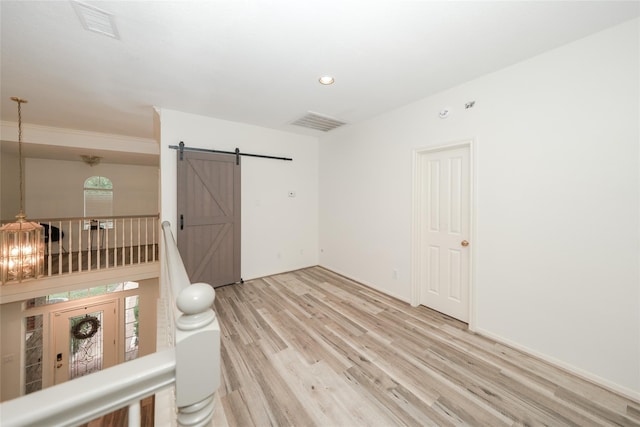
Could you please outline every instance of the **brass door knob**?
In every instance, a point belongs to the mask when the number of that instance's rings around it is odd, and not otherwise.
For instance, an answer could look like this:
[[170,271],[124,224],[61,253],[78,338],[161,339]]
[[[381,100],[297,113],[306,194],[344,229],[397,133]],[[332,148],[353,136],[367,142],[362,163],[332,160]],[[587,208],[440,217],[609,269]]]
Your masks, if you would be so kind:
[[461,243],[461,244],[463,247],[467,247],[469,244],[470,243],[466,240],[463,240]]

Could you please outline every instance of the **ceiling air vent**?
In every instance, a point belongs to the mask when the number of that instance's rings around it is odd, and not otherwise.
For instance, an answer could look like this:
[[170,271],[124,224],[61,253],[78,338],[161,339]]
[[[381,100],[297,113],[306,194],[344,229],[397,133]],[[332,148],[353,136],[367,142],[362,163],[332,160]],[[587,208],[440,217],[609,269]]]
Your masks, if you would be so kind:
[[77,1],[71,1],[72,4],[82,24],[85,29],[91,31],[114,38],[119,39],[119,35],[115,23],[114,16],[107,12],[93,6]]
[[329,131],[346,124],[346,123],[324,116],[318,114],[316,113],[311,112],[291,123],[293,125],[304,127],[325,132]]

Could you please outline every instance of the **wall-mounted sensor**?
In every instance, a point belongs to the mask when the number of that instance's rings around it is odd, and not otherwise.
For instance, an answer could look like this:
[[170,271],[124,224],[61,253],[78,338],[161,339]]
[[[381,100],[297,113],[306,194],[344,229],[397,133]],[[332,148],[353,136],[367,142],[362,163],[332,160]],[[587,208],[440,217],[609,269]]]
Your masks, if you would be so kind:
[[439,117],[442,119],[444,119],[448,117],[450,113],[450,109],[447,108],[442,110],[439,113]]
[[470,101],[466,103],[465,104],[465,109],[469,109],[473,107],[475,105],[475,101]]

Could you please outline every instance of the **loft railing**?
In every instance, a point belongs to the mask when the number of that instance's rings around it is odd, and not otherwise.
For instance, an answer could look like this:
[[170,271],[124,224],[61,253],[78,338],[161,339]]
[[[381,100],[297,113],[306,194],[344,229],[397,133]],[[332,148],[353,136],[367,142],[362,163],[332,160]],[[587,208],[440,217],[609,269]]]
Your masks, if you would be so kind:
[[170,322],[165,329],[168,345],[175,341],[176,367],[176,406],[178,410],[178,426],[202,426],[210,422],[214,409],[214,394],[220,383],[220,329],[213,307],[215,292],[210,285],[203,283],[191,284],[170,228],[170,223],[165,220],[162,224],[164,240],[164,273],[161,277],[161,299],[170,303],[165,305],[168,314],[172,314],[165,317]]
[[50,277],[74,273],[101,270],[128,265],[154,262],[158,260],[159,219],[157,214],[150,215],[98,217],[48,218],[29,220],[43,225],[45,246],[44,277]]
[[215,297],[214,288],[202,283],[190,284],[168,223],[164,222],[162,228],[164,237],[162,247],[164,255],[161,278],[162,300],[166,303],[159,312],[167,312],[167,319],[157,319],[160,324],[167,325],[164,333],[158,340],[173,344],[170,348],[85,376],[0,404],[0,411],[3,427],[52,425],[59,426],[75,426],[88,422],[118,409],[128,407],[129,427],[140,425],[140,400],[175,385],[176,425],[197,427],[210,425],[214,409],[214,395],[220,384],[220,331],[217,319],[212,308]]

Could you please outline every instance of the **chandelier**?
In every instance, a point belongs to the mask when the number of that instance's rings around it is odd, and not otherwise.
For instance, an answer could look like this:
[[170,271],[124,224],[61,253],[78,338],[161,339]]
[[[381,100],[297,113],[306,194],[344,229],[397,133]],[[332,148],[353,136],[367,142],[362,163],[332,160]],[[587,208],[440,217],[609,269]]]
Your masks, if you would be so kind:
[[40,224],[27,221],[24,211],[24,193],[22,153],[22,130],[21,105],[28,101],[15,97],[10,98],[18,104],[18,137],[20,197],[20,210],[16,217],[16,221],[5,225],[0,228],[0,277],[2,284],[14,281],[20,282],[25,279],[41,277],[43,273],[44,253],[44,229]]

